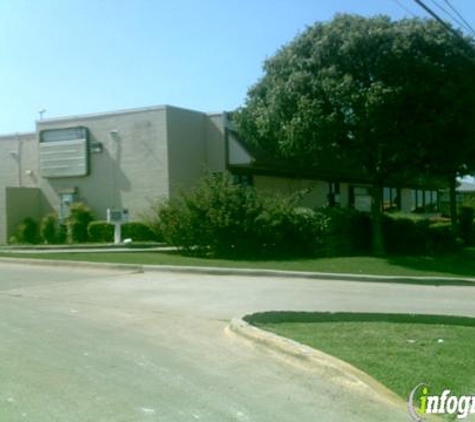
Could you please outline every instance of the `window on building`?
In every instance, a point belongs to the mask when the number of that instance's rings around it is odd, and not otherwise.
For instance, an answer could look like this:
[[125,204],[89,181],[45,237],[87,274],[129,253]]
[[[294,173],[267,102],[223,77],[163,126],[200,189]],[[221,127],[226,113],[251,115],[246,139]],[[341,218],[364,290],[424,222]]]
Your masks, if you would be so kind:
[[339,206],[340,204],[340,183],[338,182],[331,182],[327,185],[329,186],[328,193],[328,206],[332,207]]
[[70,206],[77,201],[77,191],[74,187],[73,189],[69,189],[59,193],[59,211],[58,215],[60,224],[66,224],[66,220],[69,215]]
[[425,211],[428,212],[437,212],[439,207],[438,206],[439,199],[438,196],[438,191],[434,190],[429,190],[431,191],[426,191],[425,204]]
[[386,187],[383,190],[383,211],[398,210],[400,209],[400,190],[396,188]]
[[438,191],[434,190],[426,190],[418,189],[412,191],[413,206],[412,209],[415,212],[437,212],[439,207],[439,196]]
[[356,209],[356,210],[370,212],[371,208],[372,199],[371,197],[370,188],[365,186],[349,186],[349,202],[350,206]]

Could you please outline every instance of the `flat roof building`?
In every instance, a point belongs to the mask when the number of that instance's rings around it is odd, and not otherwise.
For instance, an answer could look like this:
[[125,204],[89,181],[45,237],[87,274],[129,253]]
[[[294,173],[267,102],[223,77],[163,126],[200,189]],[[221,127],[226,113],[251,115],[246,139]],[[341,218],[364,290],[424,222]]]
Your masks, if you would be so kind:
[[91,207],[98,219],[105,219],[107,208],[128,208],[132,220],[159,198],[167,198],[196,182],[207,171],[224,171],[226,113],[209,114],[168,106],[160,106],[114,112],[41,120],[36,123],[36,132],[0,136],[0,244],[5,244],[18,225],[28,216],[38,220],[44,215],[54,210],[60,217],[65,217],[70,203],[80,201]]
[[[313,207],[328,205],[350,206],[362,210],[369,210],[371,201],[367,181],[349,174],[343,164],[325,170],[296,168],[274,160],[237,138],[227,112],[211,114],[166,105],[95,114],[38,120],[35,132],[0,136],[0,244],[6,244],[24,218],[31,217],[37,221],[54,210],[61,220],[68,215],[69,205],[74,202],[84,202],[92,209],[97,219],[106,220],[107,209],[128,209],[131,220],[137,220],[159,198],[167,199],[192,186],[207,172],[232,172],[237,183],[254,185],[257,189],[287,193],[305,191],[301,204]],[[399,187],[384,189],[385,207],[411,211],[420,204],[436,206],[438,200],[435,191],[417,191]]]

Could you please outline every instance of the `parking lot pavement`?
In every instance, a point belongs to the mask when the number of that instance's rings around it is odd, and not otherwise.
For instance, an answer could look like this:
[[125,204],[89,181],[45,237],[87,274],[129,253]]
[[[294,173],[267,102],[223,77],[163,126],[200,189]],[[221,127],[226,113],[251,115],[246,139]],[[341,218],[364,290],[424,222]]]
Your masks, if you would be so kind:
[[437,313],[474,315],[475,288],[466,287],[442,287],[274,278],[225,276],[170,273],[129,273],[113,270],[32,267],[0,263],[0,421],[59,421],[212,421],[338,421],[407,420],[406,411],[397,411],[381,403],[365,399],[297,365],[292,365],[258,346],[226,334],[224,329],[231,318],[250,312],[268,310],[335,310]]

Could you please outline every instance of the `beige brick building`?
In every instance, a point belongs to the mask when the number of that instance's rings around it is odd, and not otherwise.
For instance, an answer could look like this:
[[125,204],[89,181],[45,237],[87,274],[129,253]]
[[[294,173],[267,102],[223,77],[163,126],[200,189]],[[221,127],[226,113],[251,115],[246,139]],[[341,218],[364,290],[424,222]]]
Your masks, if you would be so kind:
[[[168,106],[152,107],[88,115],[40,120],[36,122],[36,132],[0,136],[0,244],[5,244],[18,226],[27,216],[39,220],[47,213],[56,211],[60,217],[66,217],[71,202],[80,201],[90,206],[98,219],[105,219],[107,208],[128,209],[132,220],[137,219],[157,199],[170,197],[195,184],[205,173],[230,171],[239,183],[252,183],[257,189],[289,193],[304,189],[303,205],[315,207],[333,203],[365,210],[369,205],[368,187],[364,183],[331,176],[292,172],[261,163],[246,145],[236,138],[227,113],[210,114]],[[385,201],[406,211],[414,209],[418,199],[436,202],[435,193],[418,192],[407,189],[388,189],[385,193]]]

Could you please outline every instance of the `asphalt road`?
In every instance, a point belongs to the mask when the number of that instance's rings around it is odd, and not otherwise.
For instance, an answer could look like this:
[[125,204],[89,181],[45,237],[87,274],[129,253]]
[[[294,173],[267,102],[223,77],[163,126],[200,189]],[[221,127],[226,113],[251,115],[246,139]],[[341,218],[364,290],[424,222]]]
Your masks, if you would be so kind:
[[200,421],[213,422],[240,421],[273,422],[297,421],[407,421],[408,415],[363,398],[297,365],[292,365],[266,350],[226,333],[224,329],[231,318],[255,311],[274,310],[312,310],[440,313],[475,316],[475,287],[442,287],[318,280],[155,273],[134,274],[114,271],[0,264],[0,421],[63,422]]

